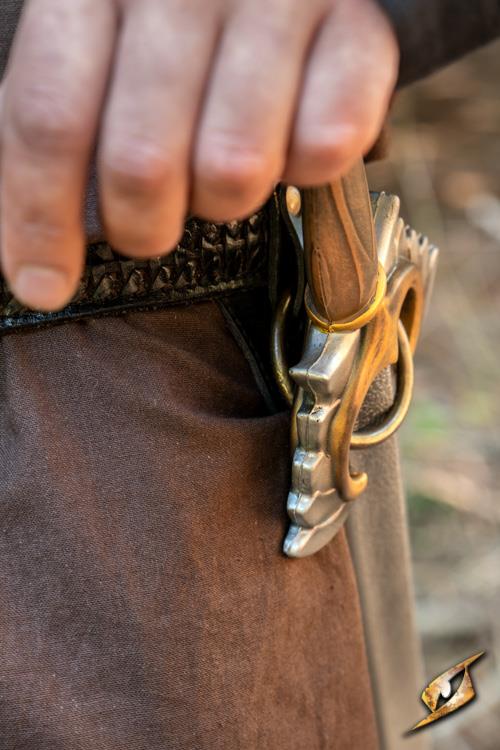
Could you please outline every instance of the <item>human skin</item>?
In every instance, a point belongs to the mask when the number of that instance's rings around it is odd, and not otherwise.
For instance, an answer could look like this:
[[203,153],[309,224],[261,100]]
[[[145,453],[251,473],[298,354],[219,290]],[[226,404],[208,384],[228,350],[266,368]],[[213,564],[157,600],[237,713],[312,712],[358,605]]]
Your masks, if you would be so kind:
[[82,214],[89,164],[95,152],[100,187],[102,219],[107,239],[125,255],[152,258],[176,246],[187,212],[218,222],[242,218],[262,204],[280,179],[300,185],[319,185],[335,179],[372,146],[382,126],[397,77],[399,50],[391,24],[374,0],[97,0],[27,0],[0,95],[1,268],[13,292],[24,305],[44,311],[64,307],[75,292],[84,262],[85,242]]

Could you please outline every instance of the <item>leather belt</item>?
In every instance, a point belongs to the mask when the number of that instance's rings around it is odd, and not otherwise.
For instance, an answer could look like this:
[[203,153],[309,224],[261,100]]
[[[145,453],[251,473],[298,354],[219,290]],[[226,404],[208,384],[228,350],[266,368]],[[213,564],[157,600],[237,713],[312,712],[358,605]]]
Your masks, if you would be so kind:
[[85,271],[76,295],[65,309],[52,313],[39,313],[25,308],[15,300],[3,279],[0,280],[0,332],[6,333],[20,329],[46,326],[54,323],[139,310],[154,309],[229,295],[234,292],[267,286],[271,208],[269,204],[246,220],[220,224],[206,222],[193,218],[188,219],[182,240],[174,251],[167,255],[151,260],[140,261],[125,259],[104,242],[88,245]]

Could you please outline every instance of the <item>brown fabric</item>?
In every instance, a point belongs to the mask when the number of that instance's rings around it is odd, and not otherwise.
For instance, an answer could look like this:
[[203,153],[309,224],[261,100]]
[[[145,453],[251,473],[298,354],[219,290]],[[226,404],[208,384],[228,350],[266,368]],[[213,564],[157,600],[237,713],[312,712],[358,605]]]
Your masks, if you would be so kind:
[[288,479],[287,414],[268,416],[246,363],[213,302],[186,308],[71,324],[46,330],[4,336],[0,341],[0,546],[0,745],[3,750],[167,750],[375,750],[377,741],[356,588],[344,535],[308,561],[288,561],[279,552],[286,524],[284,510]]

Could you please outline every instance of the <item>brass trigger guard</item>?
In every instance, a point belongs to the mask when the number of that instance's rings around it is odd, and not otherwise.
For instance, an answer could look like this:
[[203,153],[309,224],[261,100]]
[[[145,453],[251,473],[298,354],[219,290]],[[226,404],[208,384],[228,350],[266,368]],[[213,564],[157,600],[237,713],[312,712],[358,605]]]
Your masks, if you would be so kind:
[[[330,427],[328,443],[328,451],[333,460],[335,486],[341,498],[347,502],[354,500],[366,490],[368,479],[365,472],[351,474],[349,451],[378,445],[393,435],[400,426],[408,412],[413,388],[413,367],[412,358],[419,335],[424,305],[424,292],[418,269],[409,262],[402,261],[396,268],[389,281],[386,296],[375,317],[361,332],[360,346],[356,360],[337,412]],[[369,389],[380,373],[388,367],[398,364],[398,390],[394,404],[383,424],[372,429],[355,432],[355,425]]]
[[412,401],[414,382],[414,371],[413,354],[407,333],[403,323],[399,319],[398,330],[399,356],[397,366],[397,392],[392,406],[382,422],[375,427],[358,430],[351,436],[351,450],[360,450],[378,446],[392,437],[398,430],[406,419]]

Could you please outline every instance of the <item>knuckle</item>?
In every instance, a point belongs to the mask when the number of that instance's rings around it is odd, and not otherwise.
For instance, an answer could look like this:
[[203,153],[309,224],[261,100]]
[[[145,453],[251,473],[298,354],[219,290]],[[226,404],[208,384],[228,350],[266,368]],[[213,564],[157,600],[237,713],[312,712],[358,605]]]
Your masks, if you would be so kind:
[[265,187],[273,181],[274,171],[268,161],[261,155],[255,154],[245,157],[238,157],[233,154],[220,153],[211,157],[197,168],[197,177],[207,190],[225,198],[235,204],[245,204],[252,201],[255,197],[261,193]]
[[45,92],[37,89],[27,93],[15,103],[12,110],[12,126],[16,135],[30,151],[39,151],[57,154],[76,151],[86,138],[86,131],[78,112],[59,96],[51,96]]
[[[315,7],[316,1],[307,3],[299,2],[290,2],[290,0],[265,0],[256,3],[256,8],[262,11],[252,16],[256,31],[262,43],[269,43],[273,49],[279,52],[288,52],[297,45],[297,39],[301,37],[304,24],[312,25],[319,13]],[[293,12],[296,23],[290,23],[290,13]]]
[[302,144],[299,148],[302,158],[305,163],[315,167],[320,168],[326,172],[334,171],[351,159],[354,151],[353,144],[348,140],[338,140],[330,139],[322,140],[318,139]]
[[5,250],[2,260],[4,272],[6,277],[13,280],[20,266],[32,263],[36,265],[48,265],[58,268],[66,273],[69,278],[76,280],[80,269],[71,252],[60,253],[61,247],[67,251],[69,247],[81,242],[83,249],[83,238],[77,226],[63,225],[53,216],[42,217],[41,215],[25,215],[17,217],[11,217],[5,228]]
[[299,140],[293,147],[290,160],[295,165],[300,165],[300,171],[304,171],[306,175],[313,175],[315,181],[327,180],[346,167],[362,154],[364,143],[363,136],[349,132],[344,137],[327,137],[320,135],[316,137],[312,134],[306,139]]
[[265,26],[260,30],[260,38],[267,37],[274,50],[278,52],[288,51],[294,40],[293,27],[290,26],[289,20],[278,13],[268,15]]
[[70,224],[57,219],[55,215],[32,211],[16,218],[11,217],[11,233],[18,238],[22,238],[23,244],[22,252],[30,253],[35,247],[38,254],[50,255],[57,254],[66,241],[73,228]]
[[145,145],[141,147],[115,147],[104,161],[104,170],[112,188],[121,193],[133,195],[140,194],[151,196],[165,190],[165,186],[179,177],[180,171],[173,159],[159,149]]

